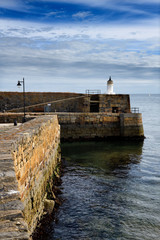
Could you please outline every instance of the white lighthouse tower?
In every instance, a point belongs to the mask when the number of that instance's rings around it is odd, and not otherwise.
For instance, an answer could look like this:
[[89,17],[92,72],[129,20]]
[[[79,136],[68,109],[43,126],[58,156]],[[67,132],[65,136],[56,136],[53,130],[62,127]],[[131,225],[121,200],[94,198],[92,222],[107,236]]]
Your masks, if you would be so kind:
[[115,94],[113,91],[113,80],[111,80],[111,76],[110,76],[108,81],[107,82],[107,94],[111,94],[109,95],[114,94]]

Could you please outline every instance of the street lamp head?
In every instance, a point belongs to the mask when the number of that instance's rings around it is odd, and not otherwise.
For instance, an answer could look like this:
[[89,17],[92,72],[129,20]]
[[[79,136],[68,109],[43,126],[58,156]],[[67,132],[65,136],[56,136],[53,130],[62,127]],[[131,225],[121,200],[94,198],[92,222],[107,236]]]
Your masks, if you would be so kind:
[[17,86],[20,87],[22,86],[20,82],[21,81],[18,81]]
[[23,96],[24,110],[24,117],[22,121],[22,122],[26,122],[25,111],[25,86],[24,79],[23,77],[23,81],[18,81],[17,86],[20,87],[22,86],[21,82],[22,84],[23,82]]

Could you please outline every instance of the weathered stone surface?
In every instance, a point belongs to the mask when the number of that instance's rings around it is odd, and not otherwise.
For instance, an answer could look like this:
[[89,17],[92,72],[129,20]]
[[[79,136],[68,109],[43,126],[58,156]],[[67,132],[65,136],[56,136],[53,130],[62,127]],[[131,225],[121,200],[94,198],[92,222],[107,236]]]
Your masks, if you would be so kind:
[[[121,113],[123,114],[115,113],[57,113],[60,125],[61,125],[61,139],[65,140],[69,140],[74,139],[72,140],[91,139],[97,138],[118,137],[143,137],[144,135],[142,119],[142,115],[137,113]],[[73,116],[75,123],[72,122]]]
[[[111,113],[116,111],[117,112],[125,113],[130,112],[130,102],[129,95],[119,94],[114,95],[100,94],[90,95],[86,94],[72,93],[36,93],[26,92],[26,112],[39,112],[43,113],[47,106],[47,103],[51,102],[52,103],[49,110],[51,112],[81,112],[85,113],[92,112],[104,112]],[[15,119],[16,120],[21,123],[23,116],[23,109],[23,93],[0,92],[1,101],[0,108],[1,112],[6,111],[6,113],[2,115],[0,113],[0,122],[10,122],[14,123]],[[27,119],[31,119],[31,114],[30,116],[26,115]],[[76,119],[72,118],[72,123],[74,123]],[[7,113],[8,110],[10,110],[14,113]],[[97,104],[96,111],[94,107],[96,103]],[[15,111],[19,114],[14,114]]]
[[120,119],[121,135],[123,137],[143,137],[144,135],[143,125],[142,120],[142,114],[138,113],[127,113],[125,114],[120,114]]
[[[40,92],[26,92],[26,111],[35,112],[44,112],[44,107],[47,105],[46,102],[54,101],[54,103],[51,107],[51,110],[55,112],[56,111],[63,111],[65,107],[65,111],[70,111],[74,112],[76,108],[80,113],[83,106],[83,102],[85,102],[81,100],[85,97],[83,97],[83,94],[75,93],[68,93]],[[1,113],[4,109],[6,111],[10,109],[22,107],[20,111],[23,111],[23,93],[19,92],[0,92],[0,96],[1,100],[0,105],[0,109]],[[7,115],[5,118],[5,122],[10,122],[10,119]],[[15,119],[19,120],[21,118],[15,118],[13,114],[12,119],[13,123]],[[38,104],[39,104],[38,106],[33,106],[28,109],[27,106]],[[66,101],[61,101],[62,99],[66,99]],[[46,104],[41,104],[43,102]]]
[[56,167],[60,160],[59,141],[60,143],[60,127],[58,123],[57,116],[42,116],[15,128],[8,128],[0,131],[0,152],[1,150],[0,159],[0,233],[0,239],[29,239],[30,234],[31,235],[43,213],[46,190],[47,185],[51,178]]
[[5,231],[7,232],[0,233],[0,239],[3,240],[28,240],[29,238],[28,233],[21,233],[20,231],[14,232],[16,231]]

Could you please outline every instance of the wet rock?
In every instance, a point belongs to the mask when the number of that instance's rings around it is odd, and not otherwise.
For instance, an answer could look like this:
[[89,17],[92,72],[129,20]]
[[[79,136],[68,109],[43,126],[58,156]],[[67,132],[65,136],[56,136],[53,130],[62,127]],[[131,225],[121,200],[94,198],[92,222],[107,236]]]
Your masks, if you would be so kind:
[[49,214],[51,214],[53,211],[55,205],[55,201],[54,200],[50,200],[46,199],[44,202],[44,210]]

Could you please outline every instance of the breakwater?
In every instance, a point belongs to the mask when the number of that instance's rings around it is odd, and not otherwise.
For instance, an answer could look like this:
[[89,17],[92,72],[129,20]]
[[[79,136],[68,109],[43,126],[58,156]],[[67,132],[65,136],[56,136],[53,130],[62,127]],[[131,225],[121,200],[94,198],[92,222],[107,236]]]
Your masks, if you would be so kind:
[[[119,112],[126,113],[131,113],[130,102],[130,96],[127,94],[117,94],[113,95],[103,94],[91,94],[69,93],[58,93],[54,92],[50,93],[40,92],[25,92],[25,108],[26,112],[42,112],[40,113],[47,112],[80,112],[78,113],[86,112],[84,113],[92,112],[121,113]],[[0,92],[0,112],[23,112],[23,104],[24,100],[23,97],[23,93],[15,92]]]
[[120,113],[122,114],[116,113],[57,113],[58,117],[61,128],[61,139],[66,141],[71,140],[91,140],[113,138],[119,138],[117,137],[126,138],[124,137],[131,138],[144,138],[144,133],[142,119],[142,114],[138,113]]
[[[61,139],[66,141],[71,140],[91,140],[99,138],[100,139],[104,139],[110,137],[119,137],[126,138],[124,137],[133,138],[131,137],[140,138],[144,138],[144,134],[142,118],[142,114],[140,113],[81,113],[70,113],[64,112],[62,113],[58,112],[56,113],[49,113],[50,115],[57,116],[59,123],[61,126]],[[12,123],[16,120],[21,123],[23,117],[23,113],[0,113],[0,123],[8,122],[12,122]],[[27,119],[29,120],[37,117],[42,115],[42,113],[27,113]],[[49,115],[44,113],[43,113],[43,115]]]
[[41,116],[30,121],[22,125],[10,128],[6,128],[0,132],[0,147],[1,151],[0,158],[0,175],[1,181],[0,188],[1,192],[0,199],[0,222],[1,226],[0,231],[0,239],[29,239],[43,213],[46,198],[47,186],[51,181],[51,179],[56,168],[60,161],[60,127],[58,121],[57,116]]

